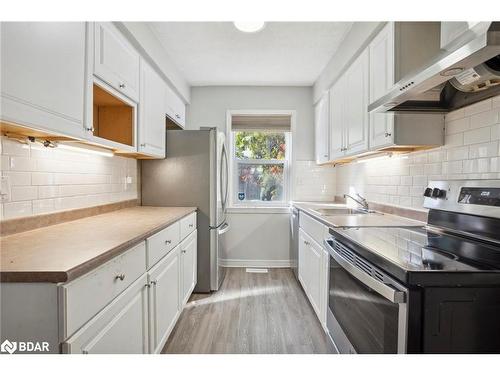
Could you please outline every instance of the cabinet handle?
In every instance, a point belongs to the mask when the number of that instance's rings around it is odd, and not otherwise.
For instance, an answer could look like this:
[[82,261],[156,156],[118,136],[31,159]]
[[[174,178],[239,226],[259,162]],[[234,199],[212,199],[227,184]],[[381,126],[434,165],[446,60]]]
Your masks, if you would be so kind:
[[87,127],[86,130],[89,131],[95,132],[93,131],[95,130],[94,127]]
[[166,239],[165,244],[171,244],[172,241],[171,240],[167,240]]
[[154,286],[156,286],[157,282],[158,281],[151,281],[150,284]]
[[304,240],[304,244],[306,245],[310,245],[310,242]]
[[389,137],[393,134],[387,132],[385,133],[385,137]]
[[123,89],[124,88],[126,87],[125,83],[121,83],[120,82],[119,87]]
[[124,280],[125,276],[124,274],[120,274],[115,276],[115,280],[119,280],[118,279],[122,281]]
[[178,119],[180,119],[180,115],[179,114],[175,114],[175,117]]
[[189,224],[189,227],[192,228],[193,226],[193,224]]
[[140,147],[145,148],[146,146],[146,144],[145,143],[141,143],[140,146]]
[[188,251],[186,250],[181,250],[182,253],[186,253]]
[[330,156],[325,154],[324,157],[327,158]]

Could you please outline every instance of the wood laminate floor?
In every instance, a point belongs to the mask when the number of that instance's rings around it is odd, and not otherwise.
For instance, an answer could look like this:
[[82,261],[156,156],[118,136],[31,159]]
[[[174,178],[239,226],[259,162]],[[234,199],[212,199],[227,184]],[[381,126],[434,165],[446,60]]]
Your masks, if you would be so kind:
[[162,353],[257,353],[261,354],[282,353],[331,353],[329,342],[314,312],[298,282],[290,269],[270,269],[268,273],[247,273],[244,268],[229,268],[220,290],[212,294],[193,294],[178,321],[164,348]]

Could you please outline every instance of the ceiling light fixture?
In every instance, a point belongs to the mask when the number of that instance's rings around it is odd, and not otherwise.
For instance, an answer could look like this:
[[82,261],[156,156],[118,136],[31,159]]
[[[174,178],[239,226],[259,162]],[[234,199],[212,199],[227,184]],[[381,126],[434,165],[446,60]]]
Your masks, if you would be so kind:
[[246,21],[242,22],[237,21],[233,22],[234,26],[239,30],[243,32],[250,33],[254,33],[260,31],[264,28],[265,24],[265,22],[259,21]]

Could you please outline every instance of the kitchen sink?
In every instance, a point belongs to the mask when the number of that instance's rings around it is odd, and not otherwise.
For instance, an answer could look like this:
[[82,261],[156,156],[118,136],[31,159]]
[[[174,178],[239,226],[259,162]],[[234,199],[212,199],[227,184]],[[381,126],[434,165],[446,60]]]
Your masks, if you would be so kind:
[[361,214],[365,214],[369,213],[369,211],[359,210],[360,209],[346,208],[321,208],[319,209],[313,209],[313,212],[314,211],[320,215],[324,216],[337,215],[350,215]]

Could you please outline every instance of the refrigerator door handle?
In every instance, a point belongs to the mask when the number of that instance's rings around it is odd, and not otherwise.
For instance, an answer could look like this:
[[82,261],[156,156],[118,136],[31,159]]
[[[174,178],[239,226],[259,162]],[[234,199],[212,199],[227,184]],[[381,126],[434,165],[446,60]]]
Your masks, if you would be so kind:
[[[221,197],[221,201],[224,212],[225,211],[227,203],[228,189],[228,162],[227,155],[224,143],[222,146],[222,153],[220,169],[220,184],[221,188],[220,193]],[[224,194],[222,190],[223,184],[223,180],[225,179],[224,183],[225,181]],[[223,168],[223,163],[225,163],[225,168]]]
[[223,224],[218,230],[218,234],[221,235],[225,233],[230,229],[230,226],[227,222]]

